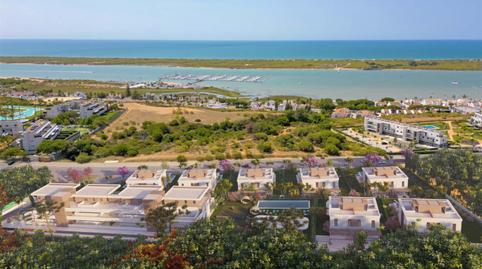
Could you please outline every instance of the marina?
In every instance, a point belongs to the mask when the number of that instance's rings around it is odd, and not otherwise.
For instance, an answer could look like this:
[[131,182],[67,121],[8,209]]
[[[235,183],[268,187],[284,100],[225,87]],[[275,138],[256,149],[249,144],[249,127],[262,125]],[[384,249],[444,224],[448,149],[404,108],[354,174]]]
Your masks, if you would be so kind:
[[260,82],[263,76],[255,76],[249,75],[245,76],[237,75],[195,75],[191,74],[185,75],[174,74],[170,75],[160,76],[160,80],[170,81],[171,80],[185,80],[183,81],[191,80],[195,83],[205,81],[214,81],[237,82]]

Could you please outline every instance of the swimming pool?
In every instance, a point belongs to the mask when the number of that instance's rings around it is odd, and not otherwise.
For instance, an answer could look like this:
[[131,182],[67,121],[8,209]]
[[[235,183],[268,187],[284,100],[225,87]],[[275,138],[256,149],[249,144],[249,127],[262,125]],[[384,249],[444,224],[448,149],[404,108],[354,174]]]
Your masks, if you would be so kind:
[[423,125],[424,128],[429,129],[435,129],[433,130],[438,129],[439,129],[437,126],[433,125]]
[[[13,118],[0,116],[0,120],[10,120],[15,119],[13,120],[21,119],[25,119],[33,115],[38,111],[44,110],[42,108],[27,106],[13,106],[14,110],[15,108],[14,116]],[[10,107],[6,108],[9,109]]]

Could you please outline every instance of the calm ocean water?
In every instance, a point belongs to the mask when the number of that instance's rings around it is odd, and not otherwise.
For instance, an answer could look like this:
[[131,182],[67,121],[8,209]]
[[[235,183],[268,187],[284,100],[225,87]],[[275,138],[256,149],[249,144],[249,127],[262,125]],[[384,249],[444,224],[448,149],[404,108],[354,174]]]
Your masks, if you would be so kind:
[[0,40],[0,56],[53,56],[76,57],[116,57],[179,58],[230,59],[349,59],[465,59],[482,58],[482,40],[462,41],[451,40],[423,41],[134,41],[90,40]]
[[347,99],[362,98],[376,99],[388,96],[400,98],[410,97],[446,97],[467,95],[473,97],[482,98],[482,72],[478,71],[465,72],[457,71],[414,71],[404,70],[366,71],[348,70],[344,71],[326,70],[292,70],[258,69],[237,70],[233,69],[187,68],[152,66],[108,66],[66,65],[5,64],[0,64],[0,77],[25,77],[63,79],[90,79],[104,81],[136,81],[157,80],[161,76],[177,74],[182,75],[212,75],[245,76],[261,76],[261,81],[256,83],[250,82],[205,81],[200,85],[210,85],[238,91],[251,96],[290,95],[306,96],[316,98],[330,97]]

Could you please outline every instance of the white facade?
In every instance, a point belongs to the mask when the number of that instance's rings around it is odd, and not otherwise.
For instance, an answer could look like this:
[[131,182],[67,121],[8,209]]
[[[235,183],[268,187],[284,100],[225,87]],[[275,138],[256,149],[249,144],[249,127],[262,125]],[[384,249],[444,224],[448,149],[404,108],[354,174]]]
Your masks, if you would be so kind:
[[431,129],[426,128],[421,126],[411,125],[398,122],[375,117],[365,117],[364,122],[364,126],[366,131],[374,132],[379,134],[392,136],[400,139],[406,141],[413,141],[416,143],[429,145],[435,147],[446,147],[448,144],[448,139],[446,135],[439,131]]
[[201,187],[189,187],[173,186],[165,195],[161,204],[176,203],[177,207],[176,217],[172,223],[173,227],[185,227],[201,219],[209,218],[213,209],[214,198],[211,197],[210,190],[207,186]]
[[79,105],[78,101],[70,101],[64,103],[55,105],[48,108],[45,112],[45,117],[48,119],[52,119],[56,117],[60,114],[71,110],[78,109]]
[[339,190],[339,177],[334,167],[319,167],[317,168],[299,168],[299,172],[297,176],[298,178],[298,182],[304,185],[309,185],[314,191],[322,189],[333,190]]
[[155,171],[151,171],[147,169],[139,169],[141,170],[137,170],[131,175],[127,178],[126,183],[128,186],[132,186],[136,185],[141,186],[145,186],[149,185],[154,186],[158,186],[164,189],[165,185],[167,182],[167,170],[163,169]]
[[35,153],[38,146],[42,141],[47,140],[52,140],[56,138],[59,134],[61,130],[60,127],[48,121],[40,120],[32,124],[28,129],[24,131],[22,138],[22,148],[29,153]]
[[374,197],[366,197],[330,196],[326,205],[330,221],[330,234],[337,231],[361,231],[359,230],[376,232],[380,226],[380,219],[381,215]]
[[480,129],[482,128],[482,113],[475,113],[470,119],[470,124]]
[[365,182],[369,184],[378,183],[386,185],[391,189],[404,189],[408,188],[408,177],[399,167],[395,166],[389,166],[387,167],[363,167],[361,172],[359,178],[361,182]]
[[23,124],[21,120],[0,120],[0,136],[13,135],[19,135],[23,130]]
[[267,185],[269,184],[274,185],[276,178],[275,172],[274,174],[273,168],[257,168],[253,169],[247,168],[241,168],[239,171],[237,180],[238,186],[238,190],[243,190],[251,186],[256,190],[260,190],[264,191],[267,190]]
[[416,230],[420,232],[426,232],[431,225],[440,224],[444,226],[448,229],[455,232],[460,232],[462,227],[462,219],[448,199],[433,199],[411,198],[398,198],[398,216],[401,225],[405,227],[412,225],[414,225]]
[[80,109],[80,118],[82,119],[90,117],[94,115],[101,115],[107,112],[108,108],[106,104],[94,102],[95,103],[89,103],[81,104]]
[[208,186],[213,191],[217,183],[217,177],[218,177],[216,169],[191,169],[183,171],[183,172],[178,180],[178,185],[183,187],[190,186],[194,187],[195,186]]

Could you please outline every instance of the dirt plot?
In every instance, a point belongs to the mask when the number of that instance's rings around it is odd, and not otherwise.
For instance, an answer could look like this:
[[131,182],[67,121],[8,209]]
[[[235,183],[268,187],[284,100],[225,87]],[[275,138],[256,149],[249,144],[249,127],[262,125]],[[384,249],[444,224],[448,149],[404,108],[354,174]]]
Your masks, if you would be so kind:
[[141,125],[144,121],[161,122],[168,122],[179,116],[183,117],[190,122],[194,122],[200,120],[200,123],[209,124],[226,120],[234,121],[242,119],[254,114],[264,113],[262,112],[247,112],[241,111],[227,112],[198,108],[183,108],[179,109],[174,107],[160,107],[137,103],[125,103],[123,107],[128,110],[109,126],[106,130],[107,133],[120,130],[125,128],[124,123],[127,122],[131,124],[131,126],[134,121],[136,125]]

